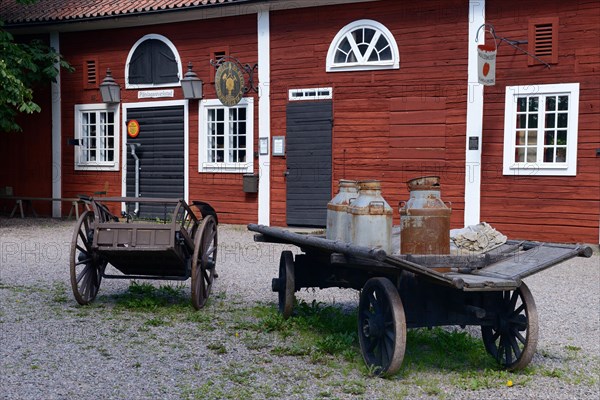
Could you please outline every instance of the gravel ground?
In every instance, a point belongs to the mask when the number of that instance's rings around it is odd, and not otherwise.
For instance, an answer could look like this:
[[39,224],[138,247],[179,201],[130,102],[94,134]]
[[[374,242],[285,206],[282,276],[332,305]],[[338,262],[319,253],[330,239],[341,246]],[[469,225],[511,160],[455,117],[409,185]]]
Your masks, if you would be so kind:
[[[262,398],[311,399],[315,398],[416,399],[598,399],[600,395],[600,258],[597,251],[591,259],[575,258],[526,279],[535,299],[540,319],[540,334],[537,352],[532,362],[532,374],[507,374],[515,385],[492,384],[477,390],[464,389],[454,381],[460,377],[456,373],[425,368],[417,373],[384,379],[370,377],[360,368],[341,359],[316,362],[309,357],[275,355],[271,350],[286,340],[274,333],[258,333],[236,325],[245,310],[260,304],[275,304],[276,296],[270,289],[271,278],[276,275],[282,245],[255,244],[244,226],[219,226],[219,274],[207,307],[196,313],[190,311],[168,317],[162,310],[146,312],[118,308],[117,303],[129,286],[129,280],[104,280],[94,305],[82,307],[75,302],[69,284],[69,248],[75,222],[44,219],[0,219],[0,399],[59,399],[82,398],[118,399],[157,399]],[[297,297],[351,308],[357,305],[358,293],[351,290],[328,289],[303,291]],[[474,367],[471,375],[486,374]],[[182,283],[189,293],[189,281]],[[476,329],[470,329],[474,337],[479,335]]]

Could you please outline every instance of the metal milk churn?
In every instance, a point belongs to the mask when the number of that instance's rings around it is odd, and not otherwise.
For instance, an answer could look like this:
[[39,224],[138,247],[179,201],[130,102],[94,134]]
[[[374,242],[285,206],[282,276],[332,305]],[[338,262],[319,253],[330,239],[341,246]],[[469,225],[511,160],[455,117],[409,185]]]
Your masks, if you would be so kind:
[[339,181],[339,190],[337,194],[327,205],[327,219],[326,238],[333,240],[340,240],[348,243],[350,240],[349,234],[350,222],[349,214],[347,213],[347,209],[350,203],[358,197],[358,182],[351,180],[345,180],[343,179]]
[[350,242],[353,244],[373,248],[377,247],[385,250],[388,254],[392,254],[392,245],[391,241],[392,227],[392,218],[393,210],[381,195],[381,185],[379,181],[371,180],[366,181],[359,181],[359,193],[357,198],[348,207],[348,213],[350,217]]
[[450,239],[449,234],[451,209],[446,206],[440,196],[440,178],[436,176],[427,176],[409,180],[407,184],[410,194],[410,199],[399,208],[401,220],[400,229],[400,248],[402,254],[450,254]]

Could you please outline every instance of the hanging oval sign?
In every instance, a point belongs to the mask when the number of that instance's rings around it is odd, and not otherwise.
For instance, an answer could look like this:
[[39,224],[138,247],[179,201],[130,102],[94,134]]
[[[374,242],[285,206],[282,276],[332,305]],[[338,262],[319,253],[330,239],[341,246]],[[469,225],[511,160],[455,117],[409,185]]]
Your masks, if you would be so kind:
[[217,70],[215,77],[215,86],[217,97],[224,106],[234,106],[238,104],[243,96],[245,84],[243,73],[239,66],[235,62],[227,61],[221,64]]
[[137,120],[133,119],[127,122],[127,132],[129,137],[134,138],[138,136],[140,130],[140,126]]

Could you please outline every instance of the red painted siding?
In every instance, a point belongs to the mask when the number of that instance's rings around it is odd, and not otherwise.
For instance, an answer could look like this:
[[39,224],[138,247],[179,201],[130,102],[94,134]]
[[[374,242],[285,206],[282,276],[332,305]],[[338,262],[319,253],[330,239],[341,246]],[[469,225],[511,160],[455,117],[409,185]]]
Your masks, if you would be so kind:
[[[12,187],[14,195],[19,196],[52,198],[52,183],[57,171],[53,166],[52,161],[51,116],[51,96],[50,83],[34,88],[34,100],[41,108],[41,112],[30,115],[19,115],[18,122],[23,131],[10,133],[0,132],[0,187]],[[39,215],[51,215],[51,205],[49,201],[36,202],[32,204]],[[0,201],[0,210],[11,211],[14,205],[13,201]]]
[[[537,18],[559,17],[558,42],[558,63],[548,69],[541,65],[528,66],[528,56],[504,44],[498,50],[497,62],[496,85],[485,89],[485,98],[483,136],[483,174],[481,213],[482,218],[510,237],[549,241],[598,243],[600,212],[600,158],[595,154],[600,145],[600,47],[598,40],[591,39],[600,37],[600,8],[597,3],[582,0],[570,2],[561,1],[503,2],[501,6],[490,4],[486,9],[488,22],[493,24],[498,35],[514,39],[527,39],[530,16]],[[504,136],[504,99],[506,86],[563,83],[580,83],[577,175],[573,177],[547,176],[532,175],[518,178],[502,175],[502,160]]]
[[[185,71],[188,60],[193,62],[195,71],[204,82],[204,99],[216,98],[213,85],[209,84],[214,68],[209,63],[212,52],[221,48],[229,48],[229,54],[251,65],[257,62],[256,14],[238,17],[126,29],[117,29],[98,32],[82,32],[61,34],[61,51],[77,70],[71,74],[63,74],[63,143],[74,134],[74,105],[100,102],[98,89],[84,90],[85,62],[91,58],[97,58],[99,81],[105,76],[106,68],[111,68],[114,78],[121,86],[122,103],[134,103],[153,100],[137,100],[138,90],[125,90],[125,65],[128,53],[137,40],[150,33],[163,35],[171,41],[178,50]],[[210,203],[218,211],[220,221],[228,223],[240,223],[257,222],[257,195],[242,192],[242,174],[198,173],[198,101],[189,101],[189,200],[202,200]],[[89,194],[99,191],[105,191],[112,196],[120,196],[122,185],[121,171],[109,172],[74,171],[74,147],[63,144],[63,197],[70,197],[80,193]],[[175,87],[175,98],[164,98],[155,100],[179,100],[183,98],[180,87]],[[257,137],[258,113],[255,108],[255,138]]]
[[[399,223],[398,203],[408,199],[405,181],[416,177],[433,174],[442,176],[444,199],[453,203],[452,226],[461,226],[463,218],[465,135],[467,74],[467,47],[466,43],[468,6],[459,1],[447,2],[427,1],[418,4],[392,1],[273,12],[271,16],[271,76],[272,134],[283,135],[286,129],[285,108],[288,101],[288,88],[333,87],[334,126],[333,131],[333,193],[338,179],[378,179],[382,181],[384,198],[395,208],[394,223]],[[400,69],[394,70],[325,73],[328,47],[339,30],[349,23],[362,18],[373,19],[385,25],[396,38],[400,55]],[[272,157],[271,224],[285,226],[285,158]]]

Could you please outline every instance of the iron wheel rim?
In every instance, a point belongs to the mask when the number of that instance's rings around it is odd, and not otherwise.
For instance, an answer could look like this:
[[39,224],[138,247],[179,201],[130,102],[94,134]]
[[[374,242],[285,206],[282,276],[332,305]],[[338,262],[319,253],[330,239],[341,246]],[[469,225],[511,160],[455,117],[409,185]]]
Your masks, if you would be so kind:
[[358,333],[361,350],[365,363],[372,373],[376,375],[391,375],[398,371],[403,361],[406,342],[406,325],[405,316],[401,300],[397,290],[388,278],[370,278],[361,291],[359,304],[358,327]]
[[502,293],[501,304],[493,325],[489,326],[482,326],[482,337],[487,352],[495,358],[498,363],[508,370],[521,370],[529,364],[534,355],[538,339],[538,320],[537,311],[533,297],[528,287],[523,282],[520,287],[512,291],[506,291]]
[[194,308],[199,309],[204,307],[211,292],[213,283],[216,273],[216,267],[218,243],[218,233],[216,221],[213,216],[207,216],[202,221],[196,233],[194,252],[192,258],[192,280],[191,284],[192,296],[192,301]]
[[103,258],[92,248],[94,231],[93,227],[94,215],[93,211],[85,211],[80,217],[75,228],[71,244],[70,257],[70,278],[73,294],[77,302],[82,305],[88,304],[94,300],[98,293],[104,272],[108,262]]

